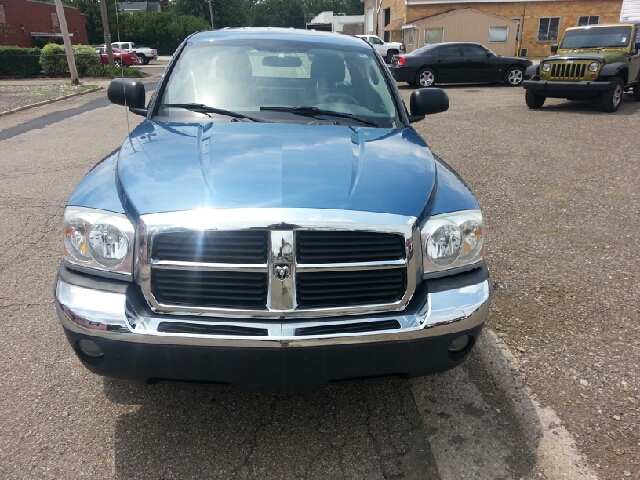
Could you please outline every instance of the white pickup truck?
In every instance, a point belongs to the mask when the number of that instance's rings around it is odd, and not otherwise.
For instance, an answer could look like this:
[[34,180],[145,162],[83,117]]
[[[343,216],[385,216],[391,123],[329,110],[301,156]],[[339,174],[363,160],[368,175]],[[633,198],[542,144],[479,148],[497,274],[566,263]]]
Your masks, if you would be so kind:
[[145,65],[149,63],[152,59],[156,61],[158,57],[157,50],[141,45],[137,45],[132,42],[112,42],[112,48],[116,48],[122,51],[127,52],[135,52],[138,58],[138,64]]
[[385,42],[376,35],[357,35],[355,36],[363,39],[372,45],[377,52],[385,59],[387,63],[391,63],[391,60],[394,55],[405,52],[405,45],[400,42]]

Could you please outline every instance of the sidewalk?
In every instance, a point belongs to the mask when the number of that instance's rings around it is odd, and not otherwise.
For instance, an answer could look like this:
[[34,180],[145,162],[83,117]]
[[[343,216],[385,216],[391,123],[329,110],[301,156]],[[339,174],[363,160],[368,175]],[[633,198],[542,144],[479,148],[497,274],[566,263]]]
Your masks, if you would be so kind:
[[0,80],[0,116],[36,106],[42,105],[64,99],[94,91],[101,88],[106,88],[111,80],[107,79],[97,79],[93,78],[81,79],[80,85],[73,85],[65,78],[49,79],[45,78],[13,79]]

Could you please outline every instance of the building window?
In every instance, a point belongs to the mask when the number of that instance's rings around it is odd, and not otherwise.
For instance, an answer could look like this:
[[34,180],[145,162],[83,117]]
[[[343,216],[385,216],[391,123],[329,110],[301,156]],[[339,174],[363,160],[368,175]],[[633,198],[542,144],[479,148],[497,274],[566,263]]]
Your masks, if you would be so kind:
[[413,45],[414,39],[414,29],[412,28],[406,30],[407,34],[407,44],[409,45]]
[[59,27],[59,22],[58,17],[56,13],[51,13],[52,24],[54,28],[57,27]]
[[428,28],[424,30],[424,45],[439,43],[443,42],[443,38],[444,28]]
[[3,23],[7,23],[5,14],[4,7],[3,5],[0,5],[0,23],[5,24]]
[[508,38],[508,27],[489,27],[489,33],[488,42],[507,42]]
[[578,22],[578,26],[582,26],[598,24],[599,22],[599,16],[580,16]]
[[541,17],[539,20],[539,27],[538,32],[537,41],[558,41],[558,33],[559,27],[560,17]]

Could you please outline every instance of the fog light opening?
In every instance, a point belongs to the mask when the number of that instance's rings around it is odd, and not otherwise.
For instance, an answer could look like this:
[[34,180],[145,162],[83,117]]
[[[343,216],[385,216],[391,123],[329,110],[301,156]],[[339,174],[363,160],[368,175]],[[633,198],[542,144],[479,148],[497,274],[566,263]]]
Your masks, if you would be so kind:
[[103,352],[97,344],[90,340],[84,339],[78,340],[78,348],[80,352],[85,356],[94,359],[100,358],[104,356]]
[[472,341],[472,337],[468,335],[462,335],[455,338],[451,343],[448,350],[451,353],[456,354],[461,353],[468,349],[471,345]]

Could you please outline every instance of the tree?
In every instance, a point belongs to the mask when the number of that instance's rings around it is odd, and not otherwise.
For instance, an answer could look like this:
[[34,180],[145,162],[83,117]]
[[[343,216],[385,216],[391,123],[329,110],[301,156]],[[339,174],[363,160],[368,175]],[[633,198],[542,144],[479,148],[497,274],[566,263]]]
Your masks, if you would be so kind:
[[201,18],[189,15],[183,15],[175,16],[170,13],[140,12],[135,12],[120,17],[123,27],[124,37],[128,41],[146,45],[153,48],[157,48],[160,54],[172,54],[184,39],[192,33],[210,28],[209,22]]
[[[227,27],[239,27],[248,25],[249,0],[213,0],[212,5],[213,9],[214,25],[215,29]],[[201,18],[210,21],[209,5],[207,1],[203,0],[174,0],[167,4],[167,12],[176,16],[185,15],[189,15]]]
[[[67,0],[68,3],[78,8],[85,18],[89,44],[95,45],[104,43],[104,36],[100,10],[100,2],[97,0]],[[107,11],[108,23],[112,38],[114,41],[118,39],[118,30],[117,32],[118,21],[116,18],[116,9],[114,1],[106,1]],[[119,17],[122,19],[123,15]]]
[[264,0],[255,4],[251,9],[252,25],[262,27],[282,27],[305,28],[304,10],[301,2],[297,0]]

